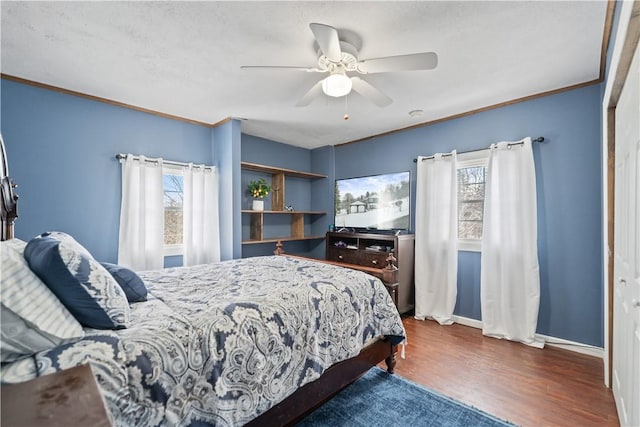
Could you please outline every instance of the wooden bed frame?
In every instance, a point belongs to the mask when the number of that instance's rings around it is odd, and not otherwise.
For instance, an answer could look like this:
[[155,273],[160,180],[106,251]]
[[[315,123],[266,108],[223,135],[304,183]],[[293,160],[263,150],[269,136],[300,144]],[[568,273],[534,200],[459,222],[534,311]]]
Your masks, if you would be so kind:
[[[385,339],[375,342],[367,347],[357,356],[331,366],[319,379],[303,386],[283,401],[253,420],[248,425],[254,426],[290,425],[298,421],[364,374],[369,369],[384,360],[387,366],[387,372],[393,373],[396,361],[397,346],[391,344],[389,340]],[[14,224],[17,217],[17,205],[18,197],[13,191],[16,186],[9,175],[8,162],[4,143],[0,134],[1,169],[0,174],[0,204],[1,224],[0,241],[8,240],[14,238]]]
[[0,170],[0,208],[1,220],[0,241],[8,240],[14,238],[14,223],[17,216],[17,204],[18,196],[12,191],[16,187],[9,175],[8,164],[8,160],[6,155],[5,146],[0,133],[0,153],[1,157]]

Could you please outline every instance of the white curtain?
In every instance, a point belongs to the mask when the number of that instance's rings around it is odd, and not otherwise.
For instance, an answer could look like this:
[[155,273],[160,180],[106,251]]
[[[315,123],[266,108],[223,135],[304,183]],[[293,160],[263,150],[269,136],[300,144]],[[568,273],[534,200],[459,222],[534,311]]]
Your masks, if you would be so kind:
[[415,318],[422,320],[429,317],[443,324],[452,324],[457,292],[457,262],[458,258],[457,247],[458,230],[457,211],[457,156],[455,150],[449,155],[436,154],[433,159],[417,158],[417,170],[415,244]]
[[218,175],[215,167],[196,166],[189,164],[184,171],[183,231],[183,245],[184,249],[183,260],[183,265],[187,266],[220,261],[219,223],[218,212]]
[[538,316],[540,293],[539,267],[537,252],[537,221],[535,168],[530,138],[526,138],[521,144],[503,142],[491,145],[485,196],[481,266],[481,309],[484,335],[518,341],[541,349],[545,343],[535,338]]
[[134,155],[128,154],[122,161],[122,195],[120,221],[118,255],[118,263],[134,270],[142,270],[161,269],[164,265],[164,219],[162,159],[148,159],[143,156],[139,156],[139,160],[134,160]]

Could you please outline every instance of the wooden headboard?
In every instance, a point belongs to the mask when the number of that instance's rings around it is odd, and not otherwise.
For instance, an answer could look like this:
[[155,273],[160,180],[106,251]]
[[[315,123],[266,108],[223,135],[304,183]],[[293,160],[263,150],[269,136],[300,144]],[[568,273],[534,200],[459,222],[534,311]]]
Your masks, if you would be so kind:
[[1,158],[0,169],[0,212],[1,218],[0,241],[8,240],[14,238],[14,224],[15,220],[18,216],[17,211],[17,205],[18,195],[14,193],[13,189],[18,186],[12,180],[9,175],[8,162],[4,142],[0,133],[0,152]]

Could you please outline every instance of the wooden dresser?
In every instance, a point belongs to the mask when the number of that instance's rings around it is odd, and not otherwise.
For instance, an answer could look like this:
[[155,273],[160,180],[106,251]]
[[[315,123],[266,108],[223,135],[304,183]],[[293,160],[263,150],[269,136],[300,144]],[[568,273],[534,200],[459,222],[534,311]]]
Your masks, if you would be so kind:
[[326,237],[326,259],[331,262],[355,265],[372,268],[381,269],[386,266],[386,259],[391,252],[397,260],[398,273],[397,278],[398,285],[397,290],[397,305],[400,313],[406,313],[414,308],[414,242],[415,238],[413,234],[401,234],[397,235],[385,234],[341,232],[327,232]]

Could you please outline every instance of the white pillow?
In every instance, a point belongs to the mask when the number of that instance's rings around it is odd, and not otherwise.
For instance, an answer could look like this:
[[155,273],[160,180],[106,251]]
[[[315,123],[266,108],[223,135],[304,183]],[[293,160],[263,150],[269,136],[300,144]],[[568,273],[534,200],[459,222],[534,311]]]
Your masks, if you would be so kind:
[[80,339],[85,335],[80,324],[49,289],[30,269],[23,255],[26,242],[16,239],[0,242],[0,291],[1,337],[0,358],[1,362],[9,362],[40,351],[50,349],[58,345]]

